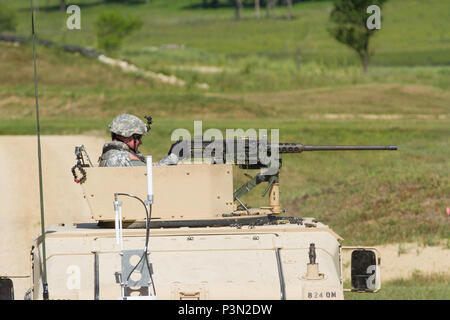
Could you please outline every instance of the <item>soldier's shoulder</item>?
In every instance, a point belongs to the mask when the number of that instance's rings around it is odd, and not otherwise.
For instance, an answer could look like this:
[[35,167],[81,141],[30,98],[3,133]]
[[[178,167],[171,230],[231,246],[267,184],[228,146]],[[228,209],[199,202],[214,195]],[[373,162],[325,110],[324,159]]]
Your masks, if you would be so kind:
[[102,155],[101,166],[130,166],[132,165],[130,159],[130,157],[131,153],[123,150],[118,150],[114,149],[108,151]]
[[123,142],[119,141],[112,141],[104,144],[102,151],[102,154],[104,154],[108,152],[113,150],[120,151],[126,151],[128,150],[128,146]]

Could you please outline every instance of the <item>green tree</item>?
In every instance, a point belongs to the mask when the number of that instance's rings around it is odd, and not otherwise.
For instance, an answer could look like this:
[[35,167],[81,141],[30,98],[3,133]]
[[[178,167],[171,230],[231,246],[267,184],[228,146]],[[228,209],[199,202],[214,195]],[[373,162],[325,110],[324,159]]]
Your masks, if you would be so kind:
[[142,27],[143,23],[139,18],[129,16],[125,17],[116,11],[105,11],[99,15],[95,23],[97,37],[98,47],[108,52],[116,50],[120,48],[125,37]]
[[241,20],[242,16],[243,5],[242,0],[236,0],[235,3],[236,6],[235,17],[237,20]]
[[347,45],[356,51],[360,59],[365,73],[367,71],[371,54],[369,50],[369,40],[374,34],[374,30],[370,30],[366,25],[367,19],[369,18],[370,14],[366,12],[368,7],[372,5],[376,5],[381,9],[382,5],[388,0],[333,0],[334,7],[330,15],[330,19],[331,23],[328,29],[329,33],[337,40],[342,43]]
[[9,31],[15,31],[17,26],[17,21],[15,11],[5,5],[1,3],[0,4],[0,32]]

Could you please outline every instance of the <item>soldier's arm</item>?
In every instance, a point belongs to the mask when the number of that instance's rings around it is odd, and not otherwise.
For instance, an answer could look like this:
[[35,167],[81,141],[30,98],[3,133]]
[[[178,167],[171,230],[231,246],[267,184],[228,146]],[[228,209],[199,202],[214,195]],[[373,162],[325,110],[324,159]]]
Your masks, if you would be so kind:
[[162,158],[160,161],[153,163],[153,166],[163,166],[174,165],[178,164],[179,160],[178,156],[172,153],[171,153]]

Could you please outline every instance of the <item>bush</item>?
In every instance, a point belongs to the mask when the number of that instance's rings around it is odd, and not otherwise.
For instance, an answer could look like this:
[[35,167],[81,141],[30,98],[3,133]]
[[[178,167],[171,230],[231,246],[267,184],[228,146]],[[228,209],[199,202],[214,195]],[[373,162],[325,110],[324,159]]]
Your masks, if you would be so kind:
[[98,47],[108,52],[116,50],[120,48],[125,37],[142,27],[143,23],[139,18],[128,16],[129,17],[124,17],[119,13],[115,11],[107,11],[100,14],[97,19],[95,24],[96,28]]
[[0,4],[0,32],[7,31],[15,31],[17,26],[17,21],[15,13],[16,12],[5,5],[1,3]]

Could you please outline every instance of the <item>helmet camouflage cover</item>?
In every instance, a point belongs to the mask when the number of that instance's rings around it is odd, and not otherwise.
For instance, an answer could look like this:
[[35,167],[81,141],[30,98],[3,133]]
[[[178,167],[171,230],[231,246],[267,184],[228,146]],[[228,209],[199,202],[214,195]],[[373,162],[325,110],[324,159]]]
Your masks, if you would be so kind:
[[137,117],[133,115],[129,114],[121,114],[116,116],[113,120],[109,125],[109,129],[111,132],[124,137],[129,137],[135,134],[144,135],[148,132],[147,127],[144,122]]

